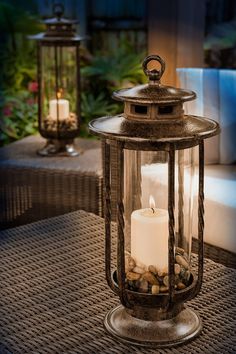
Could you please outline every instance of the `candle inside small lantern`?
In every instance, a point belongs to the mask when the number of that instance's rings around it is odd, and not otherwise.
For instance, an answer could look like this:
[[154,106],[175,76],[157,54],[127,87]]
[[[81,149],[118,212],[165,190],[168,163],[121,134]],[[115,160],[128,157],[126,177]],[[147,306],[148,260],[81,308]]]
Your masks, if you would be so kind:
[[168,266],[168,238],[169,234],[168,229],[168,211],[164,209],[155,208],[155,201],[152,195],[149,200],[149,208],[135,210],[131,215],[131,255],[137,264],[147,267],[151,265],[155,266],[159,270],[166,270]]
[[50,100],[49,105],[49,116],[54,120],[64,120],[68,118],[70,114],[69,109],[69,101],[61,98],[62,95],[60,91],[58,92],[57,93],[57,98],[55,99]]

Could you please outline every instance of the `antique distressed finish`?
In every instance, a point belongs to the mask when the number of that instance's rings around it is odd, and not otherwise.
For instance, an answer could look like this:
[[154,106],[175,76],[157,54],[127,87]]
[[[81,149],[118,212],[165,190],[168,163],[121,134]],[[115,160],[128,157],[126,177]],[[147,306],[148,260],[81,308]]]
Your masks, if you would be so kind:
[[[160,80],[165,68],[164,62],[158,55],[151,55],[144,60],[143,68],[149,79],[149,83],[129,89],[124,89],[114,93],[113,97],[124,102],[125,106],[124,113],[114,117],[105,117],[94,120],[90,124],[90,130],[95,134],[102,137],[104,149],[105,215],[106,253],[106,275],[109,286],[118,295],[123,306],[110,311],[105,318],[105,328],[113,335],[126,342],[147,346],[164,347],[179,344],[195,337],[201,331],[201,321],[197,314],[184,307],[184,302],[193,298],[199,293],[201,287],[203,274],[203,240],[204,218],[204,139],[219,134],[219,125],[212,120],[205,118],[185,115],[183,109],[183,102],[196,98],[194,92],[161,85]],[[168,156],[168,198],[169,232],[168,247],[169,251],[168,276],[168,292],[156,294],[144,293],[131,290],[126,286],[125,259],[124,252],[125,248],[124,231],[124,177],[124,153],[125,149],[140,151],[165,151]],[[198,221],[198,263],[197,274],[191,273],[190,284],[182,290],[175,291],[175,241],[176,237],[175,224],[175,152],[195,146],[199,146],[199,162]],[[111,158],[110,148],[115,146],[118,165],[117,170],[117,188],[116,192],[117,214],[117,269],[113,273],[111,267]],[[183,185],[184,181],[181,169],[181,156],[178,169],[179,173],[179,212],[178,219],[181,223],[183,216]],[[153,60],[158,61],[161,66],[160,70],[148,70],[148,63]],[[163,331],[163,320],[165,320],[165,331]]]
[[[73,142],[74,138],[78,136],[79,132],[80,112],[80,55],[79,50],[80,42],[84,39],[76,34],[74,25],[78,22],[63,18],[64,8],[63,4],[54,4],[53,9],[55,17],[45,20],[46,32],[37,34],[28,37],[37,41],[37,56],[38,78],[38,111],[39,131],[42,136],[47,139],[46,146],[37,152],[43,156],[48,156],[57,154],[65,156],[74,156],[78,155],[79,151],[75,149]],[[51,49],[54,53],[51,64],[54,66],[54,72],[50,73],[46,73],[46,75],[55,75],[55,87],[53,88],[55,92],[54,96],[58,98],[57,96],[61,89],[59,79],[60,72],[66,64],[62,53],[74,47],[75,55],[75,66],[72,74],[75,79],[76,86],[75,93],[75,112],[70,112],[66,122],[61,122],[59,116],[59,108],[57,105],[57,113],[56,126],[52,128],[52,120],[50,116],[45,119],[45,113],[43,109],[43,102],[45,98],[44,87],[45,73],[43,73],[44,57],[44,52],[45,48]]]

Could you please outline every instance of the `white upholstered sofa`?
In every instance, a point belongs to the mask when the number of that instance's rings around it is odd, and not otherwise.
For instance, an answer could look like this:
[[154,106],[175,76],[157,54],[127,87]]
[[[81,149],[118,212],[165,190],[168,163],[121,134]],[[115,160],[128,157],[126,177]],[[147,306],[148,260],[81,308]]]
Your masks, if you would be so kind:
[[220,123],[221,127],[221,134],[217,137],[212,138],[206,141],[205,150],[205,231],[204,238],[206,242],[232,252],[236,253],[236,71],[232,70],[227,70],[192,68],[177,69],[179,81],[179,86],[183,88],[187,88],[197,93],[197,98],[195,101],[186,103],[185,108],[186,113],[203,116],[214,119]]

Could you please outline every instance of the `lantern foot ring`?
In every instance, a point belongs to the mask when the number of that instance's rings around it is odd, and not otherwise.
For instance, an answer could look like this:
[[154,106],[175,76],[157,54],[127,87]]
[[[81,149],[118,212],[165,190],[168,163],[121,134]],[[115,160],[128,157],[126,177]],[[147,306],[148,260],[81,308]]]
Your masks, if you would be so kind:
[[37,153],[41,156],[57,156],[74,157],[79,155],[83,152],[82,151],[75,148],[73,140],[64,140],[50,139],[52,140],[47,140],[47,142],[45,146],[37,151]]
[[201,320],[197,313],[190,309],[184,307],[178,314],[171,318],[165,320],[149,321],[131,316],[125,308],[121,304],[119,306],[111,310],[106,314],[104,322],[105,329],[113,336],[126,343],[147,347],[161,348],[174,346],[191,340],[199,334],[200,334],[202,327]]

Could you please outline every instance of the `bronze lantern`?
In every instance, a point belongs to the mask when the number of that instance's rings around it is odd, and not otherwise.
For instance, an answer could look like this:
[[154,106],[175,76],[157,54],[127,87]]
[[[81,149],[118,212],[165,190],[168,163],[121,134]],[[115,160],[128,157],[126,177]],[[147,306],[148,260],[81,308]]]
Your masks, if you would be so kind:
[[44,21],[47,32],[28,37],[37,41],[37,56],[38,78],[38,119],[39,131],[42,136],[47,139],[46,146],[39,150],[38,153],[43,156],[48,156],[56,154],[66,156],[74,156],[78,155],[73,143],[74,138],[79,135],[80,109],[80,60],[79,49],[80,43],[83,38],[77,35],[74,28],[76,21],[69,20],[62,17],[64,9],[63,4],[55,4],[53,7],[54,17]]
[[[90,124],[90,130],[102,138],[103,147],[105,208],[105,241],[106,276],[109,287],[120,297],[121,304],[107,313],[104,323],[107,332],[125,342],[145,346],[166,347],[182,343],[195,337],[201,330],[201,319],[196,312],[185,306],[185,302],[195,297],[200,291],[203,275],[204,186],[204,140],[219,133],[219,126],[214,120],[184,114],[183,103],[196,97],[194,92],[163,85],[159,82],[165,70],[165,62],[157,55],[150,55],[143,61],[143,69],[150,83],[128,89],[123,89],[113,94],[114,98],[124,102],[124,113],[113,117],[109,116],[93,120]],[[193,223],[197,224],[197,256],[192,253]],[[112,231],[112,202],[116,205],[115,240]],[[157,61],[160,69],[148,70],[149,61]]]

